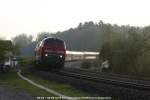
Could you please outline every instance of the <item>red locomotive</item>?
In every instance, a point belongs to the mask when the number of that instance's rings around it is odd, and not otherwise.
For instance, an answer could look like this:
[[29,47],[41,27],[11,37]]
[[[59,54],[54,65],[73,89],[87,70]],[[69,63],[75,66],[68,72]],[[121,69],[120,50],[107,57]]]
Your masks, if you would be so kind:
[[56,38],[49,37],[44,39],[38,43],[35,49],[35,58],[36,64],[41,66],[41,64],[43,68],[44,67],[46,66],[51,69],[53,68],[54,69],[62,69],[64,67],[66,52],[66,46],[64,41],[60,39]]

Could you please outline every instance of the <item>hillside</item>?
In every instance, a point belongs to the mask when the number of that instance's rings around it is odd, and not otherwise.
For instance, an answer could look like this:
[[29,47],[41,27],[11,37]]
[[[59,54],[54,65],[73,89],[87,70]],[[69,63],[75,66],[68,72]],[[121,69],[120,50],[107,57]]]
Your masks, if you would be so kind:
[[30,43],[22,48],[21,50],[21,54],[26,55],[34,54],[34,49],[37,41],[42,40],[45,36],[58,37],[62,39],[66,42],[67,50],[82,51],[100,51],[101,48],[103,44],[109,41],[113,40],[113,39],[121,36],[122,37],[128,37],[130,32],[130,28],[131,30],[132,28],[139,33],[143,32],[145,35],[150,32],[149,30],[150,28],[148,27],[141,28],[139,27],[133,27],[128,25],[126,26],[122,26],[114,25],[106,23],[103,23],[101,20],[99,23],[95,23],[91,21],[89,22],[81,23],[75,28],[71,28],[65,31],[61,32],[54,33],[44,32],[39,33],[37,38],[35,42]]

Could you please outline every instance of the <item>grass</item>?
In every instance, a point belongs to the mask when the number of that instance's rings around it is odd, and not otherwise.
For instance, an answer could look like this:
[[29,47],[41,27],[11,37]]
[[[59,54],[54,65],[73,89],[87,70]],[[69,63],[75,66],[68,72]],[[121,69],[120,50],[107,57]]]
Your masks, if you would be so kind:
[[23,75],[37,83],[42,85],[53,90],[58,92],[67,96],[92,96],[92,95],[88,93],[77,89],[68,84],[64,84],[53,81],[49,81],[41,78],[33,73],[32,74],[31,68],[28,68],[30,67],[26,65],[33,65],[32,63],[33,61],[29,59],[28,61],[28,59],[23,61],[27,63],[23,63],[21,67],[20,65],[20,67],[22,71]]
[[81,68],[91,70],[100,70],[100,64],[98,60],[84,60],[83,62],[82,60],[81,67]]
[[26,75],[27,77],[31,79],[35,82],[45,86],[51,89],[63,94],[67,96],[75,97],[86,96],[92,96],[92,95],[84,91],[79,90],[75,88],[68,84],[64,84],[52,81],[45,80],[39,77],[36,77],[38,76],[31,74],[33,75],[29,74],[31,75]]
[[[57,91],[57,92],[67,96],[76,97],[91,96],[95,96],[95,95],[88,93],[82,90],[77,89],[74,87],[68,84],[60,83],[53,81],[46,80],[41,78],[33,73],[32,72],[28,65],[33,65],[33,61],[29,59],[30,60],[27,59],[23,60],[20,66],[21,71],[22,69],[22,74],[28,78],[39,84],[44,86],[55,91]],[[4,80],[10,84],[7,85],[10,85],[19,89],[21,89],[25,90],[29,92],[35,96],[55,96],[51,94],[32,85],[18,77],[16,73],[10,72],[11,73],[6,73],[4,76],[4,73],[1,77],[0,75],[0,80],[4,81]]]
[[46,80],[38,76],[31,71],[31,69],[26,66],[22,66],[21,68],[23,72],[22,71],[23,75],[37,83],[42,85],[48,88],[58,92],[67,96],[75,97],[78,96],[76,97],[85,96],[94,96],[97,94],[93,95],[95,94],[91,94],[82,90],[80,90],[68,84],[61,83],[53,81]]
[[23,80],[18,76],[16,72],[10,72],[8,73],[0,73],[0,86],[6,86],[11,88],[11,87],[15,89],[15,90],[24,91],[28,92],[29,93],[34,96],[53,96],[53,95],[49,93],[34,86]]
[[[67,96],[74,97],[84,97],[97,96],[97,94],[91,94],[85,91],[77,89],[74,87],[68,84],[60,83],[53,81],[45,80],[41,78],[33,73],[32,73],[31,69],[26,65],[31,65],[33,61],[31,60],[27,60],[23,62],[22,66],[20,66],[21,71],[22,69],[22,74],[28,78],[39,84],[44,86],[57,92]],[[0,73],[0,86],[6,86],[12,88],[14,88],[16,90],[23,91],[27,92],[36,97],[38,96],[39,97],[48,97],[55,96],[51,94],[30,84],[26,81],[21,79],[17,74],[15,71],[11,71],[7,73]],[[25,62],[27,63],[24,63]]]

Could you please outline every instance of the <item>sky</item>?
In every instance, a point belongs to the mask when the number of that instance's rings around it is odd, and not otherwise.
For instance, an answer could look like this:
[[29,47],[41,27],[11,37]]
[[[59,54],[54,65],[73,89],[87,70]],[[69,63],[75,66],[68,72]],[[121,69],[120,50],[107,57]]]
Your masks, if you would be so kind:
[[54,32],[68,30],[66,29],[77,27],[80,22],[85,23],[83,22],[90,21],[98,22],[101,20],[106,23],[116,24],[121,25],[142,26],[146,26],[150,25],[150,5],[149,7],[150,1],[148,0],[0,0],[0,37],[7,39],[10,39],[15,36],[22,33],[26,33],[27,35],[31,35],[35,36],[40,32],[46,31],[47,32]]

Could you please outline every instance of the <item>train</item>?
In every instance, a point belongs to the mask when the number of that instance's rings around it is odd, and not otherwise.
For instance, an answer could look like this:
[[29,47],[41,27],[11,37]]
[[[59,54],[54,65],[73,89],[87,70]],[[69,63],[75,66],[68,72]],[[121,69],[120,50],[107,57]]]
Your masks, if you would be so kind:
[[72,51],[66,50],[66,46],[65,42],[61,39],[52,37],[48,37],[44,39],[37,44],[35,50],[35,59],[36,65],[40,66],[46,68],[44,67],[51,69],[57,69],[59,70],[64,68],[65,61],[79,61],[87,59],[97,59],[99,55],[99,52],[86,52]]
[[36,65],[44,65],[44,67],[47,67],[51,69],[62,69],[64,67],[66,52],[66,45],[64,41],[58,38],[50,37],[46,37],[48,38],[45,38],[36,45],[35,52],[35,61]]
[[87,60],[98,59],[99,55],[99,52],[95,52],[81,51],[68,51],[67,49],[66,53],[66,57],[65,61],[78,61]]

